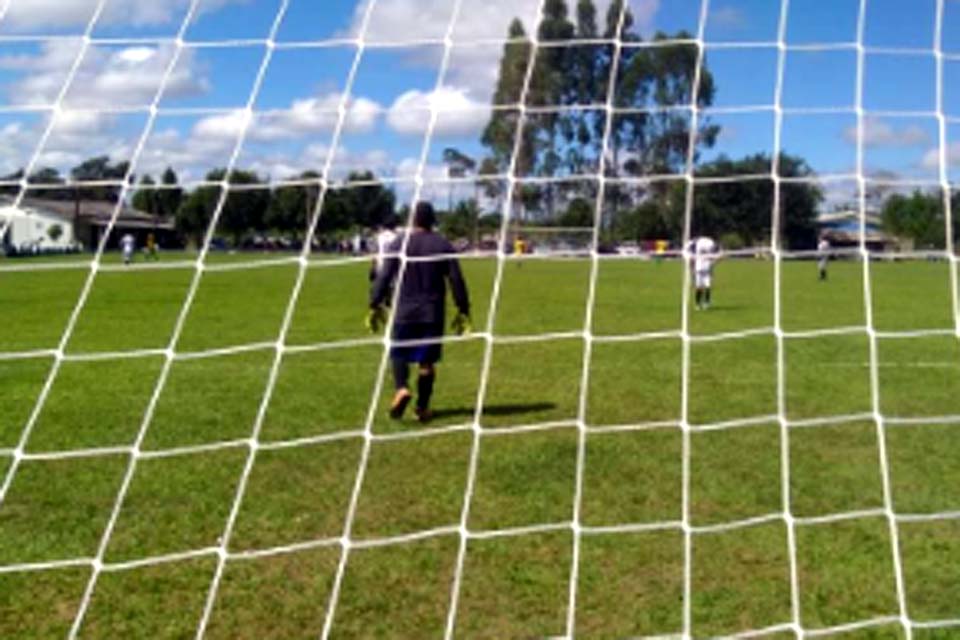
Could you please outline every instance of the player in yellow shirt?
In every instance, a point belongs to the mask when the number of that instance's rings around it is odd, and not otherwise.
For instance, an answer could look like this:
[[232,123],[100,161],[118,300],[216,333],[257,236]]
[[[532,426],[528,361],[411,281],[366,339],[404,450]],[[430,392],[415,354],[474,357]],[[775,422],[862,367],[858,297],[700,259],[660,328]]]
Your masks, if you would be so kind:
[[154,233],[151,232],[147,234],[145,249],[146,259],[155,261],[159,260],[157,242]]
[[[521,257],[527,253],[527,244],[522,236],[517,236],[514,241],[513,246],[513,253],[515,257]],[[522,266],[522,261],[517,261],[518,267]]]

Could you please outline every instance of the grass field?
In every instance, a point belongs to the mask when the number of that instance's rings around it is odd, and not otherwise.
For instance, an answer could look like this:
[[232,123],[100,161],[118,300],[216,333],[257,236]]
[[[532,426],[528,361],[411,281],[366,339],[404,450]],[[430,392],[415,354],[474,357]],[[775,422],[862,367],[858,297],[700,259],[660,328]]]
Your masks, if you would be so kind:
[[[872,263],[871,285],[882,430],[872,419],[871,342],[865,331],[808,333],[866,325],[862,264],[832,263],[829,282],[819,283],[812,261],[783,264],[784,405],[778,406],[777,340],[773,332],[774,264],[759,260],[726,261],[717,267],[713,309],[690,314],[688,439],[682,428],[681,268],[677,263],[603,261],[598,273],[587,405],[575,631],[578,638],[616,638],[681,633],[684,607],[683,459],[688,440],[692,635],[703,637],[774,627],[768,638],[795,637],[777,626],[792,622],[788,526],[782,517],[786,492],[794,515],[799,622],[808,631],[893,616],[893,620],[846,633],[843,638],[902,638],[891,528],[885,515],[881,450],[886,450],[892,505],[896,514],[906,613],[914,623],[960,619],[960,519],[913,517],[960,511],[960,357],[947,262]],[[590,262],[533,260],[505,267],[487,390],[482,409],[476,481],[467,522],[470,532],[456,614],[457,638],[533,638],[565,634],[574,544],[573,535],[584,341]],[[206,636],[213,638],[316,638],[322,628],[342,548],[338,546],[365,443],[363,434],[383,350],[364,330],[366,265],[316,265],[309,269],[289,333],[281,365],[235,525]],[[174,360],[142,441],[142,451],[106,549],[80,635],[98,638],[193,638],[215,576],[221,544],[276,351],[265,348]],[[65,360],[33,425],[0,512],[0,638],[64,637],[76,616],[131,456],[164,364],[162,354]],[[436,421],[427,426],[385,418],[390,384],[377,400],[370,450],[352,528],[353,540],[330,634],[337,638],[442,638],[460,542],[458,533],[473,443],[472,430],[486,342],[477,337],[447,344],[435,396]],[[64,351],[70,356],[167,348],[193,274],[192,268],[99,273]],[[298,267],[284,265],[205,273],[175,349],[179,354],[276,341]],[[89,270],[0,271],[0,353],[55,350]],[[53,360],[41,355],[0,360],[0,478],[7,475]],[[492,260],[465,259],[475,328],[485,328],[495,269]],[[781,408],[789,424],[789,491],[783,492]],[[960,638],[960,626],[929,630],[920,626],[915,639]],[[425,531],[433,534],[383,545],[370,542]],[[3,570],[26,563],[55,563],[41,570]],[[558,333],[551,341],[513,339]]]

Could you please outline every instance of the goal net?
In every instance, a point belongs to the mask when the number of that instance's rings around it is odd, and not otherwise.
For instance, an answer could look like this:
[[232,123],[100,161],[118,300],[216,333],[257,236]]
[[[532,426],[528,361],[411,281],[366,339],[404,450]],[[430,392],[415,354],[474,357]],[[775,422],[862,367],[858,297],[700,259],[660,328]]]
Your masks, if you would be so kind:
[[[0,145],[0,308],[0,635],[260,637],[854,637],[947,638],[960,633],[960,309],[953,219],[960,108],[960,7],[946,0],[559,0],[174,0],[163,5],[139,0],[0,1]],[[398,309],[411,264],[457,262],[469,289],[472,331],[444,335],[429,419],[389,419],[398,348],[420,352],[430,338],[411,340],[391,314],[373,334],[363,324],[377,270],[397,263],[387,308]],[[417,205],[430,202],[452,253],[411,255]],[[409,386],[425,394],[419,370]]]

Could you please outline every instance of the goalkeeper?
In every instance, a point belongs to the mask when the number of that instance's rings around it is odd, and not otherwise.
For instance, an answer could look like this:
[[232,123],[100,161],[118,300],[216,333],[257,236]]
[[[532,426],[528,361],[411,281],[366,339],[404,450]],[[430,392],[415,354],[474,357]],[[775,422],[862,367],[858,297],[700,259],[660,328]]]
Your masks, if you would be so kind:
[[[454,249],[446,239],[433,231],[437,219],[430,203],[421,202],[415,207],[412,233],[407,242],[405,256],[414,259],[407,262],[399,289],[392,336],[393,341],[416,341],[415,344],[400,344],[393,347],[390,354],[396,391],[390,407],[390,418],[401,419],[412,397],[409,385],[409,364],[418,363],[416,414],[419,421],[425,423],[431,419],[430,401],[436,376],[436,363],[441,360],[444,329],[446,287],[448,280],[458,313],[452,327],[459,334],[469,331],[469,296]],[[390,256],[372,284],[368,325],[372,331],[377,331],[386,318],[384,305],[400,268],[400,259]],[[403,241],[401,236],[389,250],[393,253],[401,252]]]

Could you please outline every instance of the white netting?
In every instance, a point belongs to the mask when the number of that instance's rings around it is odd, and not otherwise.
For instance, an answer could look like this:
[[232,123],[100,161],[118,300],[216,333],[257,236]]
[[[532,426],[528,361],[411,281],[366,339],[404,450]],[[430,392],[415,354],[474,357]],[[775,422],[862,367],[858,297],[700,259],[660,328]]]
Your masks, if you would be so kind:
[[[288,335],[309,270],[367,261],[365,257],[343,257],[318,263],[309,260],[329,185],[324,177],[282,182],[319,187],[320,194],[309,215],[307,241],[298,255],[215,264],[206,261],[229,194],[254,187],[196,180],[185,187],[215,186],[221,189],[197,259],[125,266],[102,262],[111,232],[121,212],[124,196],[134,189],[128,181],[159,113],[161,96],[186,46],[182,38],[202,2],[192,0],[173,42],[175,46],[131,158],[130,169],[123,179],[86,184],[120,187],[121,194],[92,261],[1,264],[0,273],[90,268],[56,349],[0,354],[0,362],[53,357],[53,365],[14,449],[0,451],[12,461],[0,487],[0,509],[24,462],[125,454],[129,457],[123,480],[94,556],[0,566],[0,575],[78,566],[93,568],[72,626],[71,638],[80,633],[102,574],[197,557],[217,558],[196,636],[203,636],[210,622],[228,561],[338,547],[340,555],[320,633],[325,638],[331,635],[354,550],[448,536],[459,537],[446,621],[446,638],[455,636],[469,542],[547,532],[570,532],[573,544],[564,635],[571,638],[576,632],[582,541],[586,535],[676,530],[684,540],[682,626],[678,637],[693,637],[694,552],[697,536],[742,529],[766,523],[784,523],[787,532],[791,617],[765,629],[743,629],[735,638],[786,632],[805,638],[896,623],[909,639],[917,628],[960,628],[960,618],[918,622],[910,617],[898,528],[905,522],[956,520],[959,512],[911,514],[894,510],[886,432],[890,425],[957,423],[960,417],[896,418],[881,412],[878,340],[912,337],[956,337],[960,332],[960,310],[952,233],[947,233],[944,251],[902,252],[901,257],[934,257],[949,261],[955,329],[885,331],[875,328],[871,256],[866,243],[866,192],[874,180],[864,166],[865,111],[863,101],[865,54],[905,52],[864,46],[865,17],[869,0],[859,0],[856,43],[787,45],[789,0],[781,0],[776,42],[709,44],[718,48],[776,47],[778,54],[774,104],[711,109],[713,113],[772,112],[775,123],[771,173],[708,178],[696,175],[698,119],[703,115],[698,99],[710,0],[702,0],[696,37],[682,42],[698,49],[691,103],[671,108],[691,114],[683,175],[647,176],[635,181],[611,176],[606,167],[613,119],[624,110],[614,100],[620,50],[626,46],[668,46],[681,42],[629,44],[618,38],[596,42],[613,47],[613,69],[605,91],[606,101],[586,107],[602,112],[604,124],[598,171],[582,176],[597,183],[593,226],[585,230],[590,243],[563,252],[591,260],[582,329],[515,336],[497,334],[497,314],[511,251],[501,240],[511,235],[518,183],[560,182],[571,178],[521,178],[516,174],[525,119],[567,107],[529,107],[527,98],[540,44],[534,34],[518,101],[515,140],[507,171],[493,177],[505,183],[497,247],[476,254],[497,261],[485,324],[473,336],[444,338],[445,343],[482,341],[484,350],[473,416],[463,424],[386,434],[374,432],[388,366],[390,340],[376,337],[290,346]],[[686,184],[683,247],[691,240],[695,185],[771,179],[774,193],[770,247],[742,250],[743,255],[762,253],[773,260],[773,326],[701,335],[691,331],[690,272],[685,269],[681,323],[679,329],[611,336],[593,332],[601,261],[616,258],[599,253],[607,185],[676,180]],[[576,480],[570,519],[509,529],[471,530],[469,526],[482,441],[503,435],[482,427],[483,407],[489,397],[494,346],[570,340],[583,340],[576,418],[511,427],[510,434],[575,428],[577,435]],[[829,176],[823,180],[856,181],[860,213],[860,246],[845,252],[862,261],[865,325],[796,331],[784,330],[782,272],[785,259],[808,257],[814,253],[781,248],[781,187],[804,179],[781,177],[779,170],[783,116],[792,113],[821,114],[833,112],[855,113],[857,123],[857,165],[854,173]],[[245,450],[245,462],[218,545],[162,556],[112,563],[104,559],[140,461],[224,449]],[[277,547],[238,552],[229,547],[258,452],[360,438],[363,444],[341,535]],[[438,528],[385,538],[354,539],[353,528],[373,445],[378,442],[422,438],[440,433],[465,433],[473,437],[460,519]],[[816,628],[803,624],[796,538],[797,527],[882,517],[888,525],[898,614],[864,619],[833,627]],[[127,446],[34,453],[26,447],[64,363],[132,358],[152,355],[165,358],[134,441]],[[582,511],[587,435],[656,429],[678,429],[682,435],[682,511],[680,519],[601,526],[584,525]],[[142,449],[174,363],[262,350],[274,352],[250,437],[175,449]],[[259,440],[285,356],[355,346],[384,346],[363,428],[279,442]],[[779,425],[782,508],[760,516],[705,526],[694,525],[691,513],[691,437],[697,433],[772,423]],[[194,270],[167,347],[110,353],[73,354],[67,348],[99,273],[120,270],[184,269]],[[791,430],[869,421],[876,425],[883,507],[811,517],[797,517],[791,506]],[[596,345],[667,339],[682,341],[680,419],[602,427],[587,426],[592,354]],[[183,329],[205,274],[289,263],[298,269],[276,340],[198,351],[178,350]],[[772,337],[776,343],[776,413],[698,425],[690,417],[691,351],[694,346],[756,336]],[[867,412],[798,420],[788,418],[785,352],[787,341],[841,335],[867,336],[872,409]],[[856,103],[849,109],[785,109],[782,104],[785,57],[792,50],[853,50],[857,57]],[[947,128],[955,121],[944,113],[944,63],[951,58],[942,51],[945,0],[938,0],[936,21],[937,105],[936,112],[868,114],[936,117],[939,131],[939,178],[934,181],[884,178],[884,183],[941,188],[948,230],[952,230]],[[290,3],[280,1],[246,105],[240,112],[242,125],[226,164],[226,176],[236,166],[255,119],[254,109],[272,55],[282,47],[275,37]],[[49,110],[51,116],[24,173],[29,177],[55,126],[69,88],[88,47],[111,42],[92,35],[109,1],[99,0],[63,86]],[[331,147],[336,149],[346,128],[354,80],[364,55],[373,47],[364,37],[378,0],[370,0],[356,38],[356,51],[338,107]],[[443,48],[435,89],[443,87],[464,0],[455,0],[443,38],[404,44],[435,44]],[[432,138],[441,112],[431,103],[409,204],[417,202],[423,193]],[[13,204],[18,205],[30,186],[26,178],[11,183],[21,189]],[[329,176],[337,155],[328,153],[320,176]],[[621,33],[629,3],[623,4],[616,32]],[[401,276],[409,261],[401,250]],[[680,251],[666,252],[668,258],[686,257]],[[123,113],[122,108],[94,111]]]

